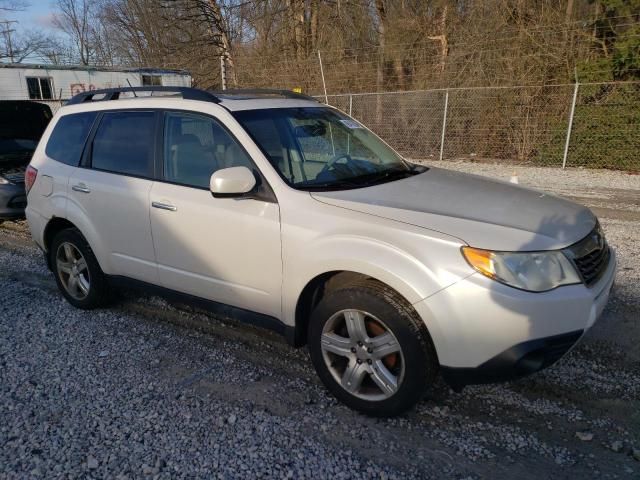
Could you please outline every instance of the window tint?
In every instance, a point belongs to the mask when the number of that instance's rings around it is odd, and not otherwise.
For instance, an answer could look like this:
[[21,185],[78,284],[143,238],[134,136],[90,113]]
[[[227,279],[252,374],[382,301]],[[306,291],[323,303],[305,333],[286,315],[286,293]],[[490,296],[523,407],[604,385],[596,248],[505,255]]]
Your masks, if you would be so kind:
[[66,115],[59,119],[50,137],[45,150],[47,156],[57,161],[73,166],[78,166],[86,140],[97,114],[93,112],[82,113]]
[[178,113],[167,113],[165,119],[164,178],[168,181],[191,186],[205,188],[209,188],[210,176],[218,169],[237,166],[244,166],[253,170],[253,164],[245,152],[231,136],[221,125],[211,118],[197,115]]
[[151,176],[154,150],[155,112],[109,112],[104,114],[93,141],[92,154],[92,168],[135,176]]

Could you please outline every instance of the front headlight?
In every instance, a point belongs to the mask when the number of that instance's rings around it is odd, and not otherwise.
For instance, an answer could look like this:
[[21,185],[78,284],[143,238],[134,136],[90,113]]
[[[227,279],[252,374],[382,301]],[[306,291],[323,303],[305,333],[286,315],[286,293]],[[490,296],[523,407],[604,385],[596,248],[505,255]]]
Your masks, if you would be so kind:
[[463,256],[472,267],[484,275],[507,285],[524,290],[538,292],[550,290],[562,285],[576,284],[583,283],[574,267],[561,251],[526,252],[497,252],[469,247],[462,247]]
[[0,185],[5,185],[11,183],[1,175],[0,176]]

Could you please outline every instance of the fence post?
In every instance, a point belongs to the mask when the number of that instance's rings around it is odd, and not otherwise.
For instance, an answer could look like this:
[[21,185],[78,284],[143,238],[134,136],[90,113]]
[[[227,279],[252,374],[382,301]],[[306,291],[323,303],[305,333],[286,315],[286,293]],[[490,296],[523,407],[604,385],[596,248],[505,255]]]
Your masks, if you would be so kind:
[[352,105],[353,95],[350,94],[349,97],[349,116],[352,116]]
[[445,100],[444,107],[443,120],[441,136],[440,149],[439,160],[442,161],[443,159],[444,144],[445,138],[446,127],[447,117],[448,105],[449,93],[449,89],[446,89],[445,94]]
[[573,121],[574,117],[575,109],[579,87],[579,82],[575,82],[574,91],[572,101],[569,118],[567,133],[565,144],[563,157],[562,168],[565,169],[567,160],[568,152],[572,130]]
[[325,103],[328,104],[328,99],[326,86],[324,73],[322,60],[320,50],[317,51],[318,55],[319,63],[322,81],[325,99]]

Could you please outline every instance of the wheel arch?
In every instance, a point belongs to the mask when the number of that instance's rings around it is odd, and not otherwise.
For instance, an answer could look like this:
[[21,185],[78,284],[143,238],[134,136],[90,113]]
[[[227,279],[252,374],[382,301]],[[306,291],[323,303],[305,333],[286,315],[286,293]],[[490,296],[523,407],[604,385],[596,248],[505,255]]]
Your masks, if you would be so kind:
[[65,218],[59,217],[54,217],[50,219],[45,227],[43,236],[44,246],[47,252],[49,251],[53,239],[57,233],[65,229],[72,228],[78,228],[74,224]]
[[336,290],[347,285],[354,285],[368,281],[376,282],[385,286],[391,289],[411,307],[411,302],[400,292],[395,288],[387,283],[371,275],[355,271],[347,270],[331,270],[317,275],[307,282],[297,298],[295,310],[295,323],[293,329],[293,336],[289,340],[294,346],[299,347],[306,345],[307,341],[307,332],[311,313],[320,300],[328,293]]
[[43,241],[46,255],[47,266],[51,269],[49,252],[52,241],[59,232],[66,229],[76,229],[85,238],[96,258],[101,268],[103,267],[104,263],[103,259],[99,257],[94,247],[94,239],[87,235],[83,228],[81,228],[73,221],[63,217],[52,217],[46,224],[43,235]]
[[66,229],[77,228],[74,224],[67,219],[62,217],[52,217],[47,223],[44,230],[43,237],[43,241],[46,255],[45,256],[47,266],[51,271],[52,267],[49,252],[54,238],[59,232]]

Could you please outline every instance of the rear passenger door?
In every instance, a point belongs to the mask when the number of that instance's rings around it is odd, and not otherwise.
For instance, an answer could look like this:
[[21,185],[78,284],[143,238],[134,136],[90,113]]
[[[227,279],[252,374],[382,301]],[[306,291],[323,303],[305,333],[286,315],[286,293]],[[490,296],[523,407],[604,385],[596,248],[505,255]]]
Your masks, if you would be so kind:
[[129,277],[151,283],[156,283],[158,278],[152,239],[149,215],[149,195],[153,182],[155,157],[156,129],[159,113],[153,111],[135,110],[131,111],[108,111],[101,114],[85,149],[81,165],[71,176],[69,184],[69,199],[67,209],[69,219],[81,228],[95,252],[105,273]]

